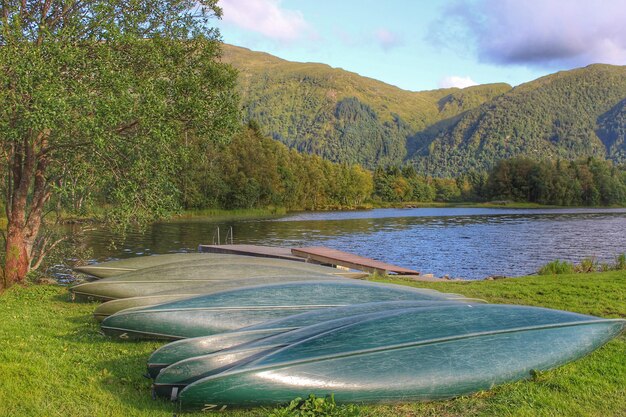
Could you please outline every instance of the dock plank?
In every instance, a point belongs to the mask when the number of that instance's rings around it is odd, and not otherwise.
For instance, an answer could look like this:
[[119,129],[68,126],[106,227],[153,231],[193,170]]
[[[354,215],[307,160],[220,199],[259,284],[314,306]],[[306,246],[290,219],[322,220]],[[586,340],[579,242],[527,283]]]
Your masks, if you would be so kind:
[[253,245],[239,244],[224,244],[222,245],[199,245],[198,250],[200,252],[212,253],[231,254],[282,259],[290,260],[300,262],[306,262],[306,259],[293,255],[289,248]]
[[337,265],[353,269],[384,274],[420,275],[420,272],[368,258],[342,251],[325,247],[301,247],[291,249],[292,254],[307,260],[311,260],[326,264]]

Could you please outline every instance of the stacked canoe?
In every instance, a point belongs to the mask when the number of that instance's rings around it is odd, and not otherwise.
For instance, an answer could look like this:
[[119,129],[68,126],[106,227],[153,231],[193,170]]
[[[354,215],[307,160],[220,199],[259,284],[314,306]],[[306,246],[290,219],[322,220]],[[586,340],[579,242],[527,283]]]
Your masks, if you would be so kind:
[[247,407],[286,403],[297,397],[334,395],[337,402],[365,403],[444,399],[475,392],[506,382],[529,378],[533,372],[550,369],[588,354],[622,332],[626,321],[535,307],[490,304],[456,294],[350,279],[356,275],[338,269],[287,260],[216,254],[170,254],[110,262],[80,269],[101,279],[72,287],[75,298],[107,301],[94,312],[104,333],[120,339],[158,339],[171,341],[154,352],[148,360],[148,375],[154,380],[153,393],[177,401],[185,409]]

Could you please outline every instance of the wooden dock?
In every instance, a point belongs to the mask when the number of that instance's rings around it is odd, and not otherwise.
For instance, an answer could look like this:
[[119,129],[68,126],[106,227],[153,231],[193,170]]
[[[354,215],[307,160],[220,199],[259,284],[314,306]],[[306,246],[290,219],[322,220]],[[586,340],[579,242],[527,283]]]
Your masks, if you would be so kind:
[[337,267],[349,268],[353,270],[364,271],[371,273],[410,275],[420,275],[420,272],[349,253],[325,247],[312,247],[290,248],[276,247],[253,245],[228,244],[224,245],[198,245],[198,252],[229,254],[248,256],[252,256],[282,259],[300,262],[307,262]]
[[419,275],[420,272],[405,268],[389,264],[372,259],[363,257],[353,254],[325,247],[303,247],[290,249],[292,254],[306,259],[311,261],[315,261],[324,264],[347,267],[347,268],[371,272],[369,273],[412,275]]
[[306,259],[293,255],[290,248],[275,247],[254,245],[232,244],[226,244],[222,245],[199,245],[198,250],[200,252],[210,253],[233,254],[247,256],[265,257],[270,258],[283,259],[301,262],[306,262]]

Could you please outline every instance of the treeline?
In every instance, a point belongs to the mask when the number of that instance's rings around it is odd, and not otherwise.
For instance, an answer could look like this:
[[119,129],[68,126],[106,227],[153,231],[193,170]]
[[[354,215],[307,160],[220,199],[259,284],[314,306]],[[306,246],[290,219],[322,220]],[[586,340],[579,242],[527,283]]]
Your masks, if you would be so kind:
[[430,202],[434,201],[447,202],[504,200],[566,206],[593,206],[622,205],[626,204],[626,170],[616,167],[609,161],[591,158],[575,161],[534,161],[523,157],[499,161],[490,172],[471,171],[456,178],[436,178],[420,175],[411,167],[400,168],[392,167],[386,169],[378,168],[373,172],[374,191],[373,198],[386,202]]
[[516,159],[500,161],[491,172],[485,189],[486,197],[491,198],[507,199],[544,204],[570,206],[598,206],[603,205],[626,204],[626,171],[613,166],[611,162],[592,158],[569,162],[559,161],[534,161],[527,159]]
[[182,165],[179,177],[180,200],[184,209],[282,207],[291,210],[316,210],[359,207],[372,202],[396,203],[409,202],[479,202],[499,200],[566,206],[626,205],[626,170],[613,165],[610,161],[591,158],[575,161],[535,161],[523,158],[501,160],[490,172],[470,171],[455,178],[439,178],[421,175],[411,166],[378,168],[371,172],[358,165],[333,163],[318,156],[300,153],[275,140],[262,135],[256,123],[252,122],[226,144],[202,142],[202,149],[192,149],[187,163]]
[[481,189],[487,180],[487,174],[474,172],[460,176],[455,179],[447,178],[435,178],[428,176],[419,175],[412,166],[402,167],[377,168],[373,174],[374,190],[373,199],[385,202],[431,202],[435,201],[444,202],[473,201],[479,199],[476,191]]
[[186,167],[180,173],[180,185],[182,205],[187,209],[218,208],[228,209],[276,206],[292,210],[303,209],[307,210],[358,207],[371,197],[373,188],[372,174],[358,165],[332,163],[317,156],[298,153],[277,141],[262,135],[254,122],[238,134],[227,144],[203,144],[203,148],[194,150]]

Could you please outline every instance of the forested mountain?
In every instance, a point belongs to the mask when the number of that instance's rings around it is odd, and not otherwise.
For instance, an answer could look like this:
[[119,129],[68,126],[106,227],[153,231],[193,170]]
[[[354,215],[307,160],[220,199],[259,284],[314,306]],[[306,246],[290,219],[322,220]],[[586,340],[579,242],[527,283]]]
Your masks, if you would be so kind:
[[254,120],[260,125],[263,132],[297,150],[316,154],[335,162],[359,163],[369,168],[379,165],[402,164],[407,156],[407,140],[418,132],[435,123],[457,115],[509,90],[510,86],[506,84],[497,84],[472,87],[461,90],[456,88],[419,92],[411,92],[353,73],[322,64],[289,62],[267,54],[224,44],[222,60],[234,66],[239,72],[238,90],[241,96],[245,121]]
[[238,89],[242,99],[244,120],[257,120],[263,132],[297,150],[319,155],[332,161],[358,163],[372,169],[378,166],[413,165],[419,173],[437,176],[454,176],[464,172],[483,171],[492,168],[498,160],[521,156],[537,160],[574,159],[591,156],[612,159],[617,162],[626,162],[626,67],[598,65],[553,74],[512,88],[506,84],[483,85],[461,89],[443,89],[419,92],[408,91],[356,74],[322,64],[289,62],[267,54],[224,44],[223,59],[239,71]]
[[474,169],[480,170],[491,167],[499,160],[523,155],[536,160],[574,159],[591,156],[624,160],[624,136],[626,128],[626,114],[624,99],[626,95],[626,67],[603,65],[592,65],[584,68],[556,73],[519,86],[504,94],[464,114],[451,124],[419,133],[414,140],[414,152],[409,157],[420,171],[447,176]]

